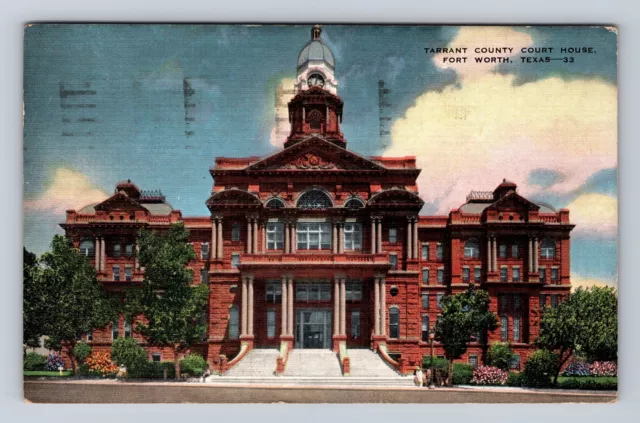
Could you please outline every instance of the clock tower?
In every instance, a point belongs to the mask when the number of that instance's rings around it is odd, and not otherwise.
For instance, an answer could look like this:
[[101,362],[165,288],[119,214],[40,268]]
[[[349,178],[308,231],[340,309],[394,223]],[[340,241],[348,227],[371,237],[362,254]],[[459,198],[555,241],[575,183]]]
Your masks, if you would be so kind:
[[300,52],[297,65],[297,76],[295,84],[295,97],[288,103],[289,119],[291,126],[291,132],[283,146],[287,148],[311,136],[318,136],[344,148],[346,143],[340,130],[340,125],[342,121],[343,102],[337,95],[337,82],[334,75],[335,67],[335,61],[332,51],[321,41],[321,25],[314,25],[311,32],[311,40]]

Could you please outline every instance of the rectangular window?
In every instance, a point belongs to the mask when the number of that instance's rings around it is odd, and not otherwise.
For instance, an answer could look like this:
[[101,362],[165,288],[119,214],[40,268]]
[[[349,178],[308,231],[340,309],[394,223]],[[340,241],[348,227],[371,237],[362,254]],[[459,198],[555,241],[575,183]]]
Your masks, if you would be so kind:
[[297,241],[299,250],[327,250],[331,249],[331,223],[310,223],[298,223],[297,228]]
[[428,309],[429,307],[429,294],[422,294],[421,298],[422,300],[422,308],[424,309]]
[[500,327],[501,333],[501,340],[503,341],[507,341],[508,337],[508,320],[507,316],[502,316],[501,319],[501,329]]
[[161,362],[161,353],[155,352],[156,353],[152,353],[152,361],[155,362]]
[[423,244],[422,247],[421,252],[421,256],[422,260],[428,260],[429,258],[429,245],[427,244]]
[[275,337],[276,329],[276,311],[272,309],[268,310],[267,311],[267,338],[271,338]]
[[512,258],[519,258],[519,246],[517,244],[513,244],[515,245],[512,245]]
[[506,258],[507,256],[507,245],[502,244],[502,245],[499,246],[499,257],[502,258]]
[[113,280],[116,281],[120,281],[120,266],[116,265],[112,267],[113,273]]
[[551,307],[555,308],[556,307],[558,306],[558,295],[551,295]]
[[423,269],[422,272],[422,281],[425,285],[429,283],[429,278],[430,274],[429,273],[429,269]]
[[512,278],[513,282],[520,282],[520,268],[518,267],[514,267],[512,270]]
[[481,281],[481,269],[480,267],[476,267],[474,270],[474,282],[476,283],[480,283]]
[[513,370],[520,370],[521,363],[519,354],[513,354],[511,358],[511,360],[509,364],[509,368]]
[[540,309],[545,309],[543,308],[547,305],[546,304],[547,295],[543,294],[540,294],[539,297]]
[[422,337],[421,338],[423,342],[427,342],[429,339],[429,319],[428,315],[422,315],[421,328],[421,333]]
[[393,254],[389,256],[389,260],[391,267],[391,269],[396,270],[397,268],[397,255]]
[[440,309],[441,309],[441,301],[443,297],[443,294],[439,293],[436,297],[437,301],[437,308]]
[[395,307],[389,309],[389,338],[399,338],[399,309]]
[[239,312],[237,306],[233,305],[229,310],[229,328],[228,326],[229,339],[237,339],[239,334]]
[[132,257],[133,255],[133,247],[134,247],[132,243],[129,243],[125,245],[125,256],[128,257]]
[[551,271],[551,282],[555,284],[556,283],[558,282],[558,269],[556,268],[552,268]]
[[[297,283],[296,286],[296,292],[295,297],[296,301],[307,302],[330,301],[331,297],[331,289],[330,284],[326,283]],[[345,288],[345,297],[346,295],[346,286]]]
[[444,282],[444,269],[438,269],[437,272],[437,283],[439,284],[443,284]]
[[360,311],[358,310],[352,310],[351,314],[350,329],[351,339],[356,339],[360,338]]
[[86,338],[88,342],[91,342],[93,338],[92,337],[92,333],[91,329],[88,333],[87,331]]
[[232,255],[231,266],[236,269],[240,262],[240,257],[239,253],[232,253]]
[[397,228],[393,227],[390,227],[388,230],[388,242],[391,243],[397,243]]
[[520,316],[514,316],[513,319],[513,340],[516,341],[520,341],[521,325],[521,320]]
[[268,303],[275,303],[273,304],[281,303],[282,299],[282,288],[281,283],[277,282],[268,282],[266,285],[266,290],[265,301]]
[[542,283],[546,283],[546,269],[544,268],[539,268],[539,272],[540,282]]
[[467,267],[466,267],[462,269],[462,281],[466,283],[469,283],[470,281],[470,269]]
[[[346,284],[345,291],[345,301],[361,301],[362,297],[362,286],[361,282],[351,282]],[[327,300],[330,300],[330,287],[327,285],[322,285],[322,287],[328,289],[329,297]]]
[[500,281],[503,282],[507,282],[508,276],[508,271],[506,267],[502,267],[500,270]]
[[436,259],[438,260],[442,260],[443,258],[443,248],[442,244],[437,244],[436,249]]
[[132,268],[130,267],[125,267],[125,281],[131,281],[132,279]]
[[476,367],[478,366],[478,356],[476,355],[470,355],[469,358],[469,365],[475,368]]
[[277,222],[269,222],[267,225],[267,250],[282,250],[284,247],[284,224]]
[[121,245],[119,244],[114,244],[113,247],[113,256],[114,258],[118,258],[121,257]]
[[344,250],[349,251],[360,250],[362,247],[362,225],[359,223],[344,223]]
[[200,275],[201,279],[201,284],[208,284],[208,269],[204,268],[206,269],[201,269]]
[[124,336],[125,338],[129,338],[133,335],[132,334],[131,328],[132,330],[131,322],[127,320],[125,320],[124,325]]
[[240,241],[240,225],[237,223],[233,223],[232,226],[231,240],[234,242]]
[[202,243],[201,246],[201,259],[204,260],[208,259],[209,257],[209,244],[207,243]]
[[114,340],[118,338],[119,336],[119,326],[118,328],[119,322],[120,321],[116,320],[112,322],[112,340]]

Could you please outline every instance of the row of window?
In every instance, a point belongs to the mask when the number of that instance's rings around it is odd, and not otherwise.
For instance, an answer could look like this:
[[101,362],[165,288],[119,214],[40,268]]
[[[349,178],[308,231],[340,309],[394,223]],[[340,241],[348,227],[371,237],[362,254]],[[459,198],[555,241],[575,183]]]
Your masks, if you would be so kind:
[[[421,297],[422,308],[425,309],[429,309],[430,307],[430,298],[432,294],[424,293]],[[440,293],[436,294],[435,293],[436,299],[436,305],[439,310],[441,307],[441,301],[444,294]]]
[[[550,239],[546,239],[541,242],[540,253],[542,259],[554,259],[556,254],[554,241]],[[475,240],[470,240],[465,243],[464,250],[464,258],[475,259],[480,258],[480,244]],[[504,259],[508,258],[509,245],[505,244],[500,244],[498,248],[498,254],[499,258]],[[519,244],[512,244],[510,250],[510,258],[520,258],[521,249]]]
[[[424,260],[429,260],[430,258],[430,245],[425,243],[426,244],[422,244],[421,249],[421,259]],[[442,244],[438,243],[437,245],[436,243],[436,260],[442,260],[443,258],[443,248]]]
[[[132,257],[134,252],[134,243],[113,243],[108,246],[109,256],[114,258],[127,257]],[[95,245],[93,240],[89,239],[85,239],[80,242],[79,249],[81,254],[90,257],[95,254]]]
[[[511,282],[521,282],[521,271],[519,266],[513,266],[511,272]],[[559,277],[558,268],[552,267],[550,274],[550,279],[551,283],[555,284],[559,281]],[[503,265],[500,269],[500,282],[508,282],[508,267]],[[546,268],[541,267],[539,270],[540,282],[547,283],[547,273]]]
[[[113,275],[113,280],[116,281],[120,281],[121,279],[121,269],[119,265],[115,265],[112,267]],[[131,281],[132,279],[132,267],[128,266],[125,266],[124,271],[124,281]]]
[[[296,285],[295,300],[299,302],[331,301],[331,284],[327,283],[312,283],[298,282]],[[282,287],[280,282],[274,281],[266,283],[265,302],[276,304],[282,302]],[[362,300],[362,283],[357,281],[345,283],[345,300],[349,302]]]

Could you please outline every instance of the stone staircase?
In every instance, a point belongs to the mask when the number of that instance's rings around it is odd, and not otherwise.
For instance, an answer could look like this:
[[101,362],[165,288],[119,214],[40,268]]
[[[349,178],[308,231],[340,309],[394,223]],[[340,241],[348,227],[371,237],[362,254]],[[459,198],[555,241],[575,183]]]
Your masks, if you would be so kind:
[[275,348],[263,349],[254,349],[248,352],[246,356],[237,364],[228,371],[225,374],[222,378],[233,377],[258,377],[273,376],[276,365],[276,360],[279,354],[279,350]]
[[348,349],[348,355],[350,359],[350,377],[365,377],[386,378],[401,377],[398,372],[389,365],[376,353],[368,349]]
[[285,369],[284,376],[297,377],[342,377],[342,373],[340,363],[336,353],[327,349],[295,349],[290,352],[287,364]]

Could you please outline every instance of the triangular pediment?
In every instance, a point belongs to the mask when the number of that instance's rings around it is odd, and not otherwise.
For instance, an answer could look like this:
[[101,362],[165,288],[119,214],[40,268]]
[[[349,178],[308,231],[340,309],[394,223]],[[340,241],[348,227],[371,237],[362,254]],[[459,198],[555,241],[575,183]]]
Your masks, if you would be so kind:
[[247,171],[269,171],[280,170],[284,171],[313,170],[369,170],[379,171],[387,169],[381,165],[334,144],[320,137],[313,136],[284,150],[259,161],[247,167]]
[[136,201],[130,198],[127,194],[122,191],[115,194],[102,202],[98,204],[93,208],[98,211],[114,211],[116,210],[123,211],[148,210],[141,205]]
[[498,200],[489,206],[486,210],[512,210],[516,211],[525,210],[539,210],[540,208],[538,205],[532,202],[521,196],[515,191],[511,191],[503,197]]

